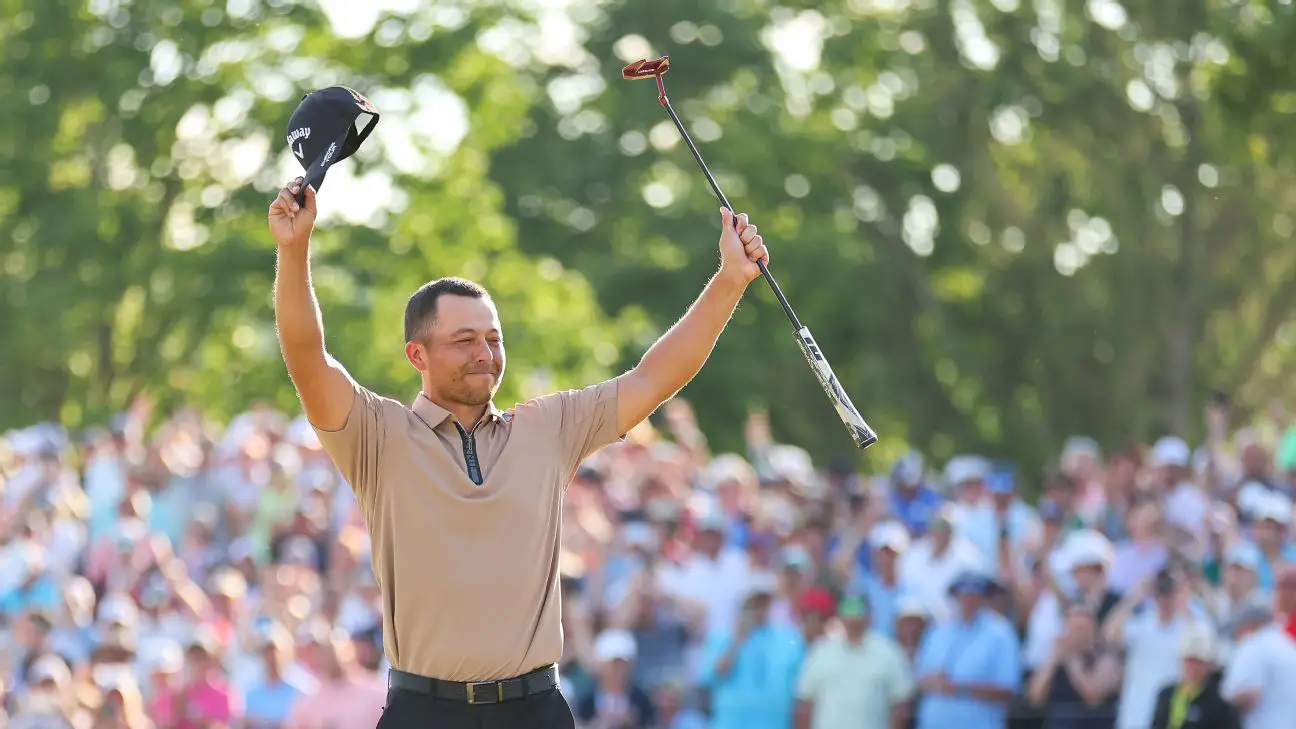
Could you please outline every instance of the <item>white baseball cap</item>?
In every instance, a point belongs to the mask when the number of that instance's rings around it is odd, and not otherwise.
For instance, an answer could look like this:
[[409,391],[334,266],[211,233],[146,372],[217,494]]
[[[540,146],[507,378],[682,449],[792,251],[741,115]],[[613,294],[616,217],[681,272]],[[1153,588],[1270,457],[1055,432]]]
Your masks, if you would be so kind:
[[58,656],[46,655],[35,661],[29,671],[28,680],[30,684],[35,685],[45,681],[52,681],[59,685],[67,685],[71,680],[71,671],[67,664]]
[[1214,632],[1199,623],[1191,623],[1183,633],[1180,646],[1180,657],[1186,659],[1194,659],[1209,662],[1213,662],[1218,654],[1218,644]]
[[133,626],[137,624],[139,613],[138,608],[130,597],[122,594],[108,594],[100,602],[97,613],[98,621],[105,625],[114,625]]
[[1263,557],[1258,547],[1248,542],[1241,542],[1234,545],[1227,550],[1225,560],[1226,566],[1239,566],[1257,574],[1263,561]]
[[1293,514],[1291,499],[1280,493],[1271,492],[1264,498],[1258,501],[1253,508],[1252,515],[1256,521],[1273,521],[1283,525],[1291,525]]
[[1063,557],[1068,571],[1089,566],[1099,566],[1105,570],[1110,568],[1114,555],[1114,551],[1111,543],[1103,534],[1089,529],[1076,532],[1066,539],[1063,549]]
[[990,474],[990,464],[986,459],[977,455],[959,455],[952,458],[947,463],[944,470],[945,480],[949,486],[957,486],[963,483],[972,481],[983,480]]
[[1190,448],[1184,440],[1175,436],[1165,436],[1156,441],[1152,449],[1149,462],[1152,467],[1161,467],[1174,466],[1187,468],[1191,466],[1192,453]]
[[749,578],[746,593],[746,597],[750,597],[758,595],[773,595],[777,593],[779,584],[778,577],[774,574],[768,571],[759,571],[752,574]]
[[915,617],[925,619],[930,618],[930,613],[921,599],[913,595],[901,595],[896,602],[896,612],[897,620],[905,618]]
[[633,661],[637,654],[636,642],[633,635],[628,631],[616,629],[609,629],[599,634],[595,642],[593,651],[595,659],[600,663],[617,660]]
[[868,542],[873,549],[881,549],[886,548],[901,554],[905,553],[910,546],[911,540],[908,531],[902,524],[892,521],[888,521],[879,524],[872,529],[868,536]]

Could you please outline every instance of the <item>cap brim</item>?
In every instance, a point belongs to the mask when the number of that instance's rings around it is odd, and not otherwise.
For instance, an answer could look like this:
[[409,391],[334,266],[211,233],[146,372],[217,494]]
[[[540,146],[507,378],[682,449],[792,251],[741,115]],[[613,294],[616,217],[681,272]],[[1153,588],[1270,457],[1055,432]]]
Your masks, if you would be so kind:
[[347,141],[351,134],[350,127],[343,134],[326,148],[325,152],[308,167],[303,178],[304,182],[302,191],[298,195],[298,204],[304,204],[306,186],[312,187],[318,194],[325,179],[328,169],[334,164],[349,156],[343,152]]

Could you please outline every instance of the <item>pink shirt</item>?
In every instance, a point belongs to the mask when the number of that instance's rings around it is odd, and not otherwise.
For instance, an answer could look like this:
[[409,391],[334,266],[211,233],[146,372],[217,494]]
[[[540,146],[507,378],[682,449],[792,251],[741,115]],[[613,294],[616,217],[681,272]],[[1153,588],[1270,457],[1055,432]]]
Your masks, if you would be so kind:
[[306,700],[299,700],[292,709],[285,724],[285,729],[346,729],[376,726],[380,719],[386,701],[387,687],[382,677],[365,675],[336,682],[321,681],[318,691]]
[[175,729],[205,729],[215,722],[229,723],[237,716],[241,714],[241,709],[232,691],[223,680],[205,680],[184,689],[177,698],[179,705],[174,707],[180,718]]

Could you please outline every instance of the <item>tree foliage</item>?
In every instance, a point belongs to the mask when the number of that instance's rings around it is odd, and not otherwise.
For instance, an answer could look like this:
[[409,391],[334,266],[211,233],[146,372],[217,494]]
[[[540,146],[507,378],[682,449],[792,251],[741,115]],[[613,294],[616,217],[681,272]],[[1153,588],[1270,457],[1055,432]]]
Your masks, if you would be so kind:
[[[375,139],[320,196],[335,212],[317,238],[316,260],[331,349],[367,384],[402,398],[412,386],[395,334],[404,296],[427,277],[455,273],[479,278],[497,293],[513,356],[506,400],[549,386],[581,384],[629,365],[687,306],[716,265],[717,206],[648,84],[621,83],[618,66],[637,55],[672,54],[669,95],[736,207],[750,212],[773,248],[772,270],[882,440],[877,458],[914,443],[939,458],[960,450],[990,451],[1036,467],[1069,433],[1090,433],[1108,443],[1192,430],[1194,412],[1213,389],[1229,391],[1244,414],[1285,395],[1296,335],[1296,254],[1290,201],[1296,189],[1287,118],[1296,101],[1286,64],[1296,31],[1291,4],[1246,0],[1143,3],[992,0],[674,0],[571,3],[574,43],[557,52],[536,42],[545,24],[520,3],[449,3],[381,16],[371,27],[335,27],[316,6],[279,0],[94,2],[0,0],[0,99],[11,112],[0,118],[0,393],[2,426],[53,416],[73,424],[102,418],[145,388],[225,415],[257,399],[293,401],[274,343],[268,297],[274,254],[263,230],[264,204],[291,171],[279,140],[295,99],[308,88],[343,82],[368,91],[386,112]],[[757,282],[701,377],[686,391],[717,447],[737,447],[746,409],[768,406],[780,437],[824,455],[850,445],[798,353],[774,298]],[[424,133],[453,127],[447,96],[463,106],[468,133],[446,145]],[[370,215],[353,214],[349,190],[381,191]]]

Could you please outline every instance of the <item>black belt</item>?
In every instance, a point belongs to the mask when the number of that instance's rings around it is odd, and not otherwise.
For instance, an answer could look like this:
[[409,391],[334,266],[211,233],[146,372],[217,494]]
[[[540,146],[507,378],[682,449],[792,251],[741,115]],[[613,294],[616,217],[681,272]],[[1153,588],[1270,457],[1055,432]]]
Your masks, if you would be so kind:
[[443,699],[465,702],[469,704],[492,704],[516,700],[555,689],[558,685],[558,676],[556,664],[528,672],[521,676],[495,681],[473,682],[461,682],[436,679],[393,669],[389,670],[389,688],[424,694]]

